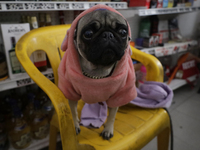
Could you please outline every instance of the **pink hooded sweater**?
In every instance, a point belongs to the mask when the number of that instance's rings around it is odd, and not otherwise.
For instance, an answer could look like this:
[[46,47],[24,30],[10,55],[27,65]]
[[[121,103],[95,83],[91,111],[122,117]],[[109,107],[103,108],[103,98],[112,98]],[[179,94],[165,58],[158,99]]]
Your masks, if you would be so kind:
[[[133,100],[137,95],[135,84],[135,73],[134,69],[130,55],[130,50],[128,46],[124,55],[118,62],[111,76],[101,79],[92,79],[83,75],[79,62],[79,58],[78,53],[75,47],[73,39],[76,26],[77,26],[78,20],[86,14],[99,9],[106,9],[112,11],[121,15],[121,14],[114,9],[104,5],[97,5],[80,14],[73,22],[71,26],[70,30],[67,31],[67,34],[63,42],[61,47],[63,51],[66,51],[62,59],[58,69],[58,74],[59,78],[58,82],[58,86],[64,94],[66,98],[72,100],[77,101],[81,99],[89,104],[100,102],[106,102],[109,107],[118,107],[126,104]],[[130,34],[130,26],[129,28],[129,36]]]

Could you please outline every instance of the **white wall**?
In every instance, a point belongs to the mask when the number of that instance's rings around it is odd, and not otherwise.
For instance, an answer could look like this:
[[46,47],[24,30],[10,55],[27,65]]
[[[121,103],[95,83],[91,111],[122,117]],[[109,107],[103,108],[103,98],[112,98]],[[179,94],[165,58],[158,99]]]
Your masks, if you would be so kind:
[[[200,22],[200,11],[196,11],[198,12],[187,13],[181,14],[178,16],[179,25],[180,31],[183,36],[184,37],[191,38],[195,38],[200,35],[200,33],[197,32],[197,27]],[[198,0],[194,2],[194,6],[200,6],[200,0]]]

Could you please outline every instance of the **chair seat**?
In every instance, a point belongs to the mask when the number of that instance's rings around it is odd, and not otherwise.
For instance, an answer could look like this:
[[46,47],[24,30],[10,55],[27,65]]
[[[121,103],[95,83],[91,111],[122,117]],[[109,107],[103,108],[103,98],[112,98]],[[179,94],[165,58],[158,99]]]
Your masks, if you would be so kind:
[[[167,113],[164,109],[160,108],[161,109],[150,109],[142,108],[135,106],[131,104],[127,104],[127,105],[120,107],[117,113],[114,126],[114,137],[109,140],[104,140],[100,135],[104,128],[102,125],[100,128],[92,128],[90,129],[83,126],[80,127],[81,131],[78,137],[79,144],[88,144],[92,146],[97,150],[102,150],[111,149],[115,150],[126,149],[130,149],[135,150],[140,149],[143,147],[143,143],[147,143],[150,141],[163,130],[167,127],[169,127],[169,117]],[[83,101],[79,101],[78,107],[79,117],[80,117],[82,106],[83,108],[84,103]],[[57,126],[58,128],[58,123]]]

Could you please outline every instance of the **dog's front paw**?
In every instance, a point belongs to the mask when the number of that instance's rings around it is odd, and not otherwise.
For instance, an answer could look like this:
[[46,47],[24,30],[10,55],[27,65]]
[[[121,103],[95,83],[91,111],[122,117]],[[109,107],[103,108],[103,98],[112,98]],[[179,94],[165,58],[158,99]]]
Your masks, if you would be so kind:
[[108,140],[113,137],[113,133],[109,131],[104,131],[99,135],[103,137],[103,139]]
[[75,127],[76,135],[78,135],[79,134],[81,130],[80,131],[80,127]]

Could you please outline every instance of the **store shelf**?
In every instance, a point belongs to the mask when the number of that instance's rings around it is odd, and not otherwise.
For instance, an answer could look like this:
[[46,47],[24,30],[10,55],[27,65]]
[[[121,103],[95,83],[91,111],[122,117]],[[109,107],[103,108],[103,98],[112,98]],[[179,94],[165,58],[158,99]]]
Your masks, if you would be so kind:
[[[34,82],[28,75],[27,73],[23,73],[19,78],[11,79],[9,78],[5,80],[1,81],[0,82],[0,91],[8,90],[11,89],[20,87],[28,85],[35,83]],[[47,69],[47,71],[43,72],[42,72],[47,78],[51,80],[51,79],[55,78],[54,77],[52,69]]]
[[143,16],[158,15],[169,14],[184,13],[198,11],[200,10],[200,7],[176,7],[172,8],[164,8],[148,9],[140,9],[138,10],[138,14],[139,16]]
[[84,1],[76,2],[73,1],[69,2],[56,1],[54,2],[36,1],[15,1],[11,2],[7,1],[1,1],[0,4],[0,12],[19,11],[43,11],[62,10],[84,10],[89,8],[95,5],[99,4],[103,4],[111,7],[115,9],[127,9],[127,3],[125,2],[88,2]]
[[160,57],[164,56],[171,55],[181,52],[187,51],[189,46],[194,46],[198,45],[198,42],[195,40],[190,40],[192,41],[182,42],[180,43],[166,44],[162,47],[155,47],[149,48],[145,48],[140,51],[142,51],[149,54],[155,55],[156,57]]
[[[169,87],[173,90],[174,90],[186,84],[187,84],[186,80],[180,79],[173,79],[169,85]],[[197,79],[197,75],[195,75],[190,77],[187,79],[191,82],[195,81]],[[166,83],[167,85],[167,82]]]
[[[38,150],[48,146],[49,144],[49,137],[48,135],[45,139],[37,140],[32,140],[32,142],[30,146],[22,150]],[[15,147],[14,149],[10,143],[10,147],[9,150],[16,150]],[[58,141],[62,140],[61,139],[59,134],[57,140]]]

